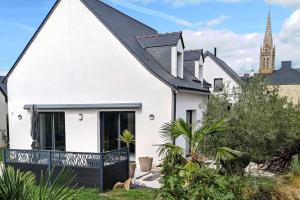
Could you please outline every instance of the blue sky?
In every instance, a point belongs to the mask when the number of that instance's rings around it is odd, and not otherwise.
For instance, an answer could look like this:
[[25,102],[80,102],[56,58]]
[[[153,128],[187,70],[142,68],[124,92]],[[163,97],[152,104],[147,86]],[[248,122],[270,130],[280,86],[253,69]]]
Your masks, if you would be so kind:
[[[173,1],[169,0],[105,0],[105,2],[133,17],[155,28],[160,32],[169,32],[183,30],[187,39],[191,44],[186,46],[193,48],[202,48],[210,50],[215,46],[219,47],[220,56],[231,65],[236,70],[240,73],[248,71],[253,68],[257,69],[257,61],[256,57],[266,25],[266,17],[268,10],[268,3],[263,0],[177,0]],[[54,0],[0,0],[0,75],[8,71],[30,39],[54,3]],[[291,4],[285,3],[285,0],[273,0],[271,8],[272,18],[272,24],[275,37],[278,35],[278,41],[285,49],[288,40],[283,32],[290,33],[290,29],[284,32],[285,24],[298,9],[297,0],[290,0]],[[247,39],[252,38],[244,44],[243,37]],[[244,61],[240,60],[242,55],[246,55]],[[226,41],[221,39],[227,35]],[[284,43],[282,34],[286,37]],[[197,39],[194,43],[192,39]],[[278,56],[282,58],[286,56]],[[296,59],[296,63],[300,63]]]

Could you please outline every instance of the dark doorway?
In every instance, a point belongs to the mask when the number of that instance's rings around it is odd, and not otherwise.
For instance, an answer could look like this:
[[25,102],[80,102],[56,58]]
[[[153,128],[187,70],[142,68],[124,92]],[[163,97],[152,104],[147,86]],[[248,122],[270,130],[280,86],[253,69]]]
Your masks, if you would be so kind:
[[65,114],[62,112],[58,112],[54,113],[40,113],[39,115],[40,139],[40,148],[43,150],[53,150],[64,151],[66,150],[65,145]]
[[[119,140],[119,139],[125,129],[131,131],[135,136],[135,112],[101,112],[100,115],[100,124],[101,142],[100,140],[101,146],[101,151],[104,152],[115,150],[121,148],[126,147],[126,144],[125,144]],[[135,145],[131,143],[130,148],[130,152],[131,156],[135,156]]]

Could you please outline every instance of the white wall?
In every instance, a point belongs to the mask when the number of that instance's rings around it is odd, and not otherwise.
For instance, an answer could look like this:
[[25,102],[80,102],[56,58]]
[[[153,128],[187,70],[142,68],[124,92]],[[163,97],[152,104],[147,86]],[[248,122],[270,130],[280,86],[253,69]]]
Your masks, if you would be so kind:
[[[8,80],[11,148],[30,149],[31,140],[30,135],[30,113],[22,108],[26,104],[83,104],[106,103],[142,103],[142,110],[136,111],[136,144],[137,156],[155,156],[157,148],[152,146],[162,143],[159,133],[160,126],[171,119],[172,94],[170,88],[164,84],[143,67],[132,55],[80,1],[62,0],[55,11],[15,69]],[[66,127],[67,151],[97,151],[99,147],[99,123],[95,124],[98,119],[98,111],[75,111],[66,111]],[[83,122],[78,121],[78,113],[83,113],[84,117]],[[155,121],[149,121],[149,114],[155,114]],[[23,120],[18,120],[19,113],[23,116]]]
[[[5,101],[5,97],[2,93],[1,91],[0,93],[0,130],[4,130],[6,135],[7,133],[7,124],[6,119],[7,111],[8,107],[7,109],[7,103]],[[0,148],[1,148],[5,147],[5,143],[2,139],[2,135],[0,131]]]
[[223,81],[229,92],[231,93],[233,88],[235,87],[236,88],[238,87],[238,83],[230,76],[213,60],[208,56],[206,56],[203,68],[204,79],[209,83],[212,85],[210,90],[211,90],[212,93],[214,90],[214,79],[219,78],[223,78]]
[[[176,96],[176,115],[177,119],[180,118],[186,120],[186,112],[187,110],[191,110],[195,111],[195,118],[194,120],[198,128],[202,125],[203,116],[203,112],[206,111],[206,107],[208,98],[208,96],[203,94],[188,92],[178,92]],[[186,148],[186,143],[183,137],[181,137],[177,139],[176,144],[182,147],[182,148]]]

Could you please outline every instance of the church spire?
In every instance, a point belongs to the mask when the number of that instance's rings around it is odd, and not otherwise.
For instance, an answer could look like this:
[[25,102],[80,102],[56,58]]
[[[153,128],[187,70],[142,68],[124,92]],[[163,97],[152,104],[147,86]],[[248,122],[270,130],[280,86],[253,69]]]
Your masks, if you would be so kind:
[[269,7],[269,11],[267,21],[266,30],[264,40],[264,45],[274,46],[273,45],[272,29],[271,22],[271,17],[270,8],[270,4]]
[[271,23],[271,19],[270,4],[269,7],[269,13],[268,13],[266,29],[264,39],[263,46],[261,47],[260,54],[260,63],[259,72],[263,74],[272,74],[275,69],[275,46],[273,46],[272,28]]

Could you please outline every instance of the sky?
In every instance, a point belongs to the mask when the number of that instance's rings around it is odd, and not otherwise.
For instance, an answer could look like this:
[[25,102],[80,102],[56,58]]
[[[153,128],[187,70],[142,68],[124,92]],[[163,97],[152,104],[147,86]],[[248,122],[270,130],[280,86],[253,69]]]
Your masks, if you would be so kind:
[[[292,60],[295,67],[300,67],[300,0],[103,0],[107,3],[134,18],[154,28],[161,33],[179,31],[183,32],[186,49],[202,49],[212,51],[215,46],[218,50],[218,56],[231,66],[238,74],[249,73],[253,69],[258,71],[259,59],[259,51],[262,44],[266,25],[266,20],[270,5],[274,42],[276,46],[276,68],[280,68],[280,62],[283,60]],[[0,74],[5,75],[14,63],[55,2],[55,0],[0,0]]]

